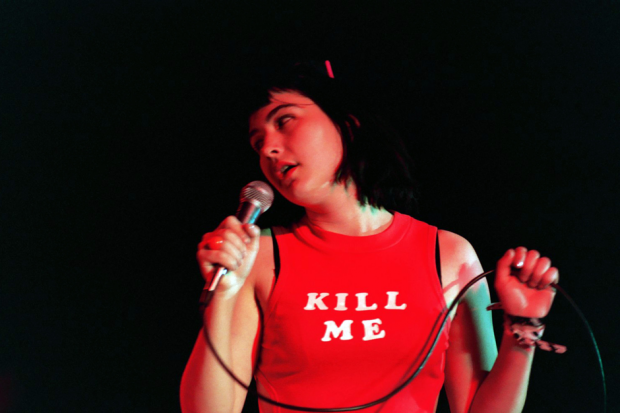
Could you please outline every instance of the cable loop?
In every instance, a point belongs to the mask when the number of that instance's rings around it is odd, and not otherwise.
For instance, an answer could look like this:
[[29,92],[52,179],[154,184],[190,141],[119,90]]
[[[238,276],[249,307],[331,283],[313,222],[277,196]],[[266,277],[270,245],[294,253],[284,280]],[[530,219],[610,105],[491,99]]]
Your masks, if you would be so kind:
[[[275,406],[297,411],[316,412],[341,412],[362,410],[384,402],[394,396],[412,382],[423,369],[431,355],[447,322],[449,315],[458,304],[468,290],[478,281],[494,272],[494,270],[490,270],[475,277],[463,287],[449,307],[438,316],[423,347],[425,349],[430,341],[430,346],[419,365],[410,377],[392,391],[379,399],[363,404],[349,407],[337,408],[321,408],[292,405],[276,401],[253,390],[233,373],[221,358],[214,348],[206,328],[203,328],[204,336],[208,346],[218,362],[234,381],[259,399]],[[587,320],[579,308],[569,295],[558,285],[553,282],[552,287],[561,292],[576,311],[589,332],[598,360],[602,379],[603,401],[603,413],[606,413],[607,398],[606,381],[600,352],[592,330]],[[205,289],[202,294],[199,303],[202,316],[210,303],[213,293]],[[412,365],[416,364],[424,352],[420,352]],[[439,324],[439,329],[433,337],[432,334]]]

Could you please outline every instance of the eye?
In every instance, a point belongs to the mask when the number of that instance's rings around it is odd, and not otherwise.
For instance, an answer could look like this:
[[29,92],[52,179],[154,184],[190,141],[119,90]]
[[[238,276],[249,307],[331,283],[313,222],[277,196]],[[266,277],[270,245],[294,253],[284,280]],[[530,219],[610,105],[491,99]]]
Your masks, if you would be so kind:
[[290,120],[293,119],[293,116],[288,114],[286,114],[277,118],[276,121],[277,128],[280,129]]
[[255,138],[257,139],[253,139],[250,143],[254,151],[259,152],[263,146],[263,139],[261,138]]

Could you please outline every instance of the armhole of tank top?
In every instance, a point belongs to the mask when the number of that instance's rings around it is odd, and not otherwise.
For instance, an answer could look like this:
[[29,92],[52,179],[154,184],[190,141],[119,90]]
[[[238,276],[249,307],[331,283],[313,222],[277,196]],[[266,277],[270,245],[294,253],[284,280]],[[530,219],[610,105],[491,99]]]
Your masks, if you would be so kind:
[[277,242],[276,234],[275,233],[274,228],[271,228],[271,234],[273,243],[274,265],[275,265],[274,272],[274,287],[277,282],[280,270],[280,257],[279,250]]
[[[439,240],[439,230],[437,230],[436,243],[435,256],[436,266],[436,270],[438,275],[440,286],[443,288],[441,269],[440,251]],[[274,249],[275,251],[275,246]]]

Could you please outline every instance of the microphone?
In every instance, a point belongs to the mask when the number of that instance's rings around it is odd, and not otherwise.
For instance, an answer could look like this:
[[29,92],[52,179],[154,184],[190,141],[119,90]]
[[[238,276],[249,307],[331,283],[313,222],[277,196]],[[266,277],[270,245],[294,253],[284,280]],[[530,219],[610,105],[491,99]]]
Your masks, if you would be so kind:
[[[242,190],[240,196],[240,203],[237,211],[236,216],[242,224],[251,224],[255,223],[259,216],[270,208],[273,202],[274,194],[270,186],[264,182],[260,181],[253,181],[246,185]],[[221,279],[228,271],[225,267],[216,265],[216,270],[213,278],[208,288],[209,293],[215,290]]]

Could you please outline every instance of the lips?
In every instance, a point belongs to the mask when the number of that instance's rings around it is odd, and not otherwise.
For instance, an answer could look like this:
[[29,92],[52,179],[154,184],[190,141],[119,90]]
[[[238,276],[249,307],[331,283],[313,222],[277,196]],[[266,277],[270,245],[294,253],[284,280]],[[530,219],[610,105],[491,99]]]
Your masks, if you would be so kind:
[[282,179],[286,177],[290,174],[292,170],[298,166],[298,164],[287,162],[278,162],[280,163],[276,164],[274,169],[275,175]]
[[280,171],[283,176],[284,176],[292,169],[296,167],[296,165],[285,165]]

